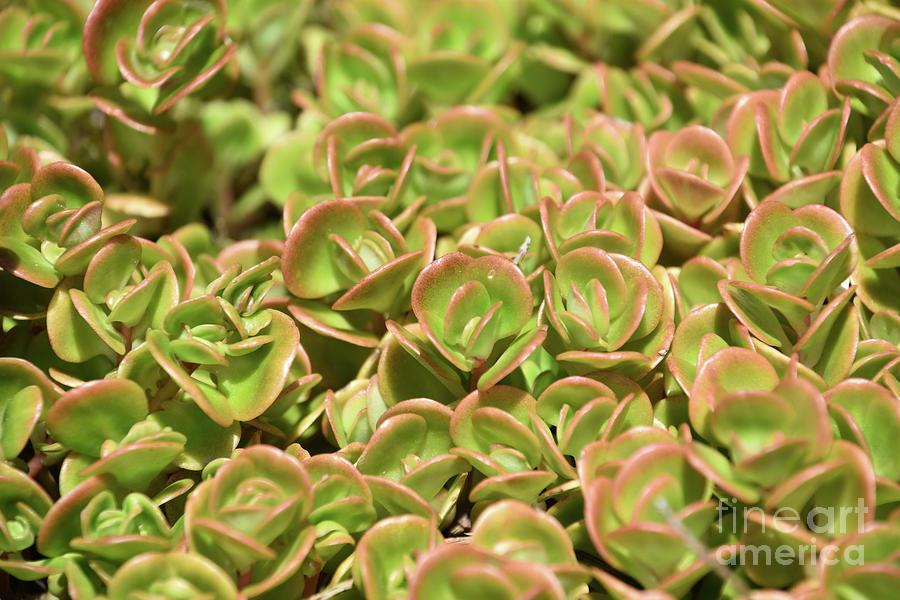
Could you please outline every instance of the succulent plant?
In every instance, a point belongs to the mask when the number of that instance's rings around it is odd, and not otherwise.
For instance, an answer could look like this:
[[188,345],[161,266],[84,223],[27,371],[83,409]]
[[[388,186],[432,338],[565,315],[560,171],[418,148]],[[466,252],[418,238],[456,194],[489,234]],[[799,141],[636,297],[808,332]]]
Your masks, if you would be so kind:
[[840,171],[833,170],[840,157],[851,112],[848,99],[839,107],[831,97],[825,83],[807,71],[796,71],[787,81],[781,90],[762,90],[743,95],[735,104],[728,119],[728,142],[735,154],[745,154],[751,157],[749,175],[781,184],[790,184],[773,192],[779,199],[795,207],[815,202],[835,188],[840,179]]
[[557,355],[557,359],[575,369],[619,369],[622,373],[638,377],[643,375],[662,359],[673,335],[671,310],[665,301],[663,287],[650,270],[638,261],[622,254],[610,253],[594,247],[572,249],[560,258],[554,273],[544,272],[545,299],[544,304],[545,317],[561,340],[564,351]]
[[482,389],[488,388],[518,366],[542,341],[546,333],[546,327],[528,326],[534,298],[521,270],[508,259],[495,256],[472,258],[461,253],[452,253],[435,260],[420,273],[412,288],[412,307],[424,336],[443,358],[459,370],[473,374],[473,384]]
[[900,92],[896,85],[897,57],[894,53],[894,41],[897,37],[896,22],[890,17],[874,14],[857,17],[844,23],[836,33],[828,51],[828,68],[836,90],[840,93],[851,97],[855,109],[866,116],[878,117]]
[[662,211],[658,217],[668,247],[672,247],[682,254],[701,247],[710,240],[709,233],[717,233],[726,222],[737,217],[739,206],[739,190],[749,166],[749,157],[733,155],[723,139],[711,129],[693,124],[675,133],[664,131],[655,132],[648,140],[646,160],[648,172],[654,195]]
[[900,9],[885,0],[502,0],[194,0],[31,0],[0,8],[0,598],[57,600],[438,598],[856,600],[895,596],[900,519],[900,97]]
[[167,600],[180,600],[191,597],[197,598],[212,597],[228,600],[238,597],[235,585],[220,568],[210,561],[198,555],[184,552],[172,552],[168,553],[148,553],[136,556],[117,571],[109,583],[109,598],[122,600],[133,597],[137,594],[149,593]]
[[172,3],[158,4],[144,1],[124,6],[113,1],[105,0],[94,5],[86,21],[83,36],[84,56],[91,74],[100,84],[115,85],[122,81],[151,92],[143,96],[147,112],[161,113],[169,109],[183,97],[208,85],[233,59],[237,47],[229,42],[225,33],[226,9],[224,0],[187,5]]
[[274,447],[259,445],[241,451],[236,457],[220,467],[214,476],[198,486],[189,499],[185,509],[185,530],[191,550],[209,558],[227,572],[247,573],[248,584],[240,590],[246,597],[255,597],[289,580],[303,565],[316,537],[315,528],[305,522],[313,506],[313,494],[310,479],[302,465],[297,459]]

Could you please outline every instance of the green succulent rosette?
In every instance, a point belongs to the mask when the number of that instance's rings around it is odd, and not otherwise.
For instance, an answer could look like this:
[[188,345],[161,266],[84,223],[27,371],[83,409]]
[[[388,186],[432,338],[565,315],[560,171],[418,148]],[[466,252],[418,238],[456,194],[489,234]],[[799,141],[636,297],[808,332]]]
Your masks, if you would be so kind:
[[425,218],[413,223],[405,237],[393,221],[380,211],[373,209],[364,212],[363,199],[337,199],[320,203],[306,210],[291,230],[285,245],[283,271],[286,288],[298,298],[290,304],[291,313],[306,326],[360,345],[373,346],[378,342],[373,333],[353,323],[364,319],[370,311],[391,315],[408,310],[409,294],[415,275],[433,257],[436,234],[433,223]]
[[[498,256],[484,256],[476,258],[458,252],[445,255],[429,264],[417,277],[411,292],[412,307],[422,333],[440,361],[427,360],[425,366],[452,380],[453,369],[472,374],[472,383],[480,389],[486,389],[513,371],[540,345],[546,333],[546,328],[529,325],[533,296],[522,272],[510,259]],[[396,324],[388,323],[389,331],[405,340],[403,347],[417,357],[424,357],[428,351],[421,348],[421,342],[411,339]]]
[[[0,106],[6,126],[15,137],[32,138],[27,142],[52,153],[65,153],[78,145],[70,140],[74,131],[84,136],[90,103],[81,96],[88,78],[81,54],[81,34],[89,6],[77,1],[34,1],[6,3],[0,11],[0,76],[4,90]],[[0,191],[6,187],[0,182]]]
[[[692,463],[734,498],[722,500],[731,507],[728,518],[717,525],[735,543],[773,548],[783,543],[796,549],[805,545],[821,552],[830,540],[865,528],[873,519],[876,500],[876,479],[871,460],[856,437],[850,442],[838,439],[833,435],[860,414],[851,398],[864,390],[840,384],[825,397],[811,384],[797,377],[796,368],[782,379],[765,359],[748,349],[731,347],[718,350],[703,362],[690,393],[689,410],[691,426],[705,439],[725,447],[730,454],[731,464],[711,449],[695,442],[691,446],[694,458]],[[797,553],[782,564],[766,564],[759,561],[746,565],[747,575],[752,582],[768,587],[783,587],[804,577],[802,561]],[[853,518],[819,520],[815,511],[843,511]],[[746,504],[759,505],[754,508],[740,508]],[[792,523],[785,514],[794,515]]]
[[169,553],[149,553],[134,557],[117,571],[110,581],[107,596],[110,600],[132,600],[148,594],[164,600],[211,599],[231,600],[239,597],[234,582],[224,571],[209,560],[197,554],[185,552],[171,552]]
[[61,466],[60,489],[64,492],[73,489],[79,483],[95,475],[110,474],[124,488],[143,491],[161,474],[184,449],[186,436],[147,419],[149,409],[145,393],[135,382],[125,379],[105,379],[85,383],[63,394],[48,411],[46,417],[47,431],[59,445],[71,451]]
[[742,480],[770,488],[785,480],[799,470],[821,459],[830,446],[832,435],[825,399],[812,383],[798,378],[780,380],[775,370],[764,358],[745,348],[731,347],[716,351],[703,362],[690,392],[689,410],[691,425],[704,438],[728,450],[733,464],[733,473]]
[[0,463],[0,479],[3,483],[2,502],[0,506],[0,546],[4,553],[16,553],[30,548],[34,543],[43,520],[53,503],[49,495],[32,479],[26,474],[5,463]]
[[140,90],[135,96],[147,113],[158,114],[165,112],[187,95],[200,91],[233,60],[237,48],[225,35],[226,9],[224,0],[213,0],[185,5],[175,2],[153,2],[146,0],[138,2],[120,3],[112,0],[96,3],[87,18],[83,34],[83,52],[90,74],[100,85],[115,86],[124,81]]
[[436,547],[443,539],[434,522],[424,517],[412,514],[382,518],[366,532],[359,541],[352,569],[353,580],[358,590],[373,600],[387,600],[398,597],[405,597],[409,594],[410,576],[414,570],[418,555]]
[[283,206],[285,237],[305,210],[322,201],[354,197],[365,198],[368,206],[376,208],[393,217],[404,215],[407,219],[415,215],[414,209],[407,210],[411,202],[406,192],[414,154],[406,146],[393,125],[382,117],[368,112],[351,112],[330,120],[313,116],[301,120],[297,128],[270,147],[260,168],[260,182],[263,190],[278,206]]
[[[418,87],[428,99],[438,104],[475,103],[487,103],[498,102],[506,97],[512,84],[517,59],[522,48],[511,40],[511,7],[483,0],[440,0],[429,4],[421,14],[413,32],[413,38],[409,54],[407,72],[410,84]],[[453,21],[454,27],[448,28],[443,25]]]
[[629,192],[619,195],[614,192],[601,193],[590,191],[574,194],[562,204],[556,204],[549,196],[542,199],[540,208],[541,226],[553,257],[558,262],[571,250],[583,247],[591,247],[637,259],[648,268],[652,268],[659,257],[663,241],[660,227],[653,213],[636,192]]
[[666,361],[666,366],[669,372],[685,394],[690,392],[697,375],[698,370],[709,356],[716,351],[730,347],[752,349],[756,347],[755,341],[746,326],[736,318],[725,304],[720,302],[700,305],[695,307],[682,318],[676,329]]
[[116,502],[113,492],[106,490],[95,496],[84,509],[81,515],[82,528],[81,535],[70,541],[74,550],[114,563],[120,564],[139,554],[157,552],[166,552],[174,549],[174,543],[177,538],[158,505],[148,496],[138,493],[129,493],[120,503]]
[[629,70],[605,63],[597,63],[584,69],[572,87],[568,101],[576,115],[585,109],[594,109],[606,115],[643,126],[648,133],[661,129],[678,129],[686,120],[686,104],[674,73],[661,65],[647,62]]
[[260,2],[246,2],[226,0],[227,11],[226,28],[227,35],[237,46],[236,61],[241,73],[241,78],[254,92],[255,99],[263,106],[269,106],[278,100],[286,102],[289,91],[290,69],[303,69],[298,56],[303,37],[302,32],[307,32],[313,6],[310,1],[292,2],[285,0],[267,0]]
[[307,520],[317,529],[313,550],[326,565],[326,569],[354,552],[358,552],[358,540],[375,525],[377,518],[373,495],[363,475],[347,460],[335,454],[323,454],[310,457],[302,461],[303,466],[310,478],[314,502]]
[[550,197],[558,203],[571,196],[586,189],[602,190],[604,186],[602,166],[598,158],[585,151],[571,158],[565,166],[546,167],[530,159],[507,154],[505,146],[498,142],[497,149],[497,160],[486,163],[477,171],[466,194],[464,206],[466,221],[473,223],[485,223],[511,213],[525,215],[538,222],[539,205],[542,197]]
[[500,385],[485,391],[476,391],[463,398],[453,411],[449,432],[454,445],[452,453],[465,459],[482,476],[475,479],[469,497],[471,501],[485,506],[492,501],[511,498],[526,502],[533,502],[542,491],[557,479],[557,473],[571,477],[573,471],[553,442],[548,440],[549,432],[534,415],[535,399],[524,391],[508,386]]
[[572,598],[586,589],[587,574],[577,566],[571,543],[560,524],[547,515],[514,500],[497,502],[480,514],[472,528],[471,543],[468,547],[446,543],[435,546],[420,557],[413,572],[410,584],[409,598],[457,598],[488,591],[499,598],[515,598],[526,592],[533,598],[550,599]]
[[256,597],[290,580],[303,566],[316,538],[316,529],[307,522],[314,503],[310,479],[300,461],[275,447],[257,445],[240,451],[237,456],[220,467],[213,477],[203,482],[192,492],[185,509],[185,530],[191,551],[206,557],[233,576],[247,573],[248,582],[240,591],[247,597]]
[[[181,392],[200,408],[207,417],[223,428],[231,428],[234,421],[249,421],[261,416],[277,403],[292,373],[303,378],[295,392],[300,395],[313,383],[305,353],[300,352],[298,331],[290,317],[280,311],[263,307],[265,296],[274,284],[273,275],[279,267],[279,258],[273,257],[243,271],[238,263],[233,264],[205,289],[206,293],[178,303],[164,314],[159,327],[145,330],[144,343],[132,349],[119,365],[118,373],[139,383],[154,399],[154,409]],[[297,395],[287,395],[279,405],[281,411],[288,410],[291,398],[297,399]]]
[[[692,465],[688,449],[672,440],[664,441],[665,432],[660,430],[654,435],[651,430],[640,434],[644,439],[639,439],[637,431],[630,432],[611,448],[600,442],[586,448],[579,462],[579,471],[584,497],[584,519],[591,541],[606,563],[634,578],[646,589],[662,591],[679,597],[711,569],[705,548],[691,544],[690,539],[708,540],[716,517],[716,503],[712,498],[712,482]],[[603,463],[610,464],[606,473],[602,468]]]
[[[824,82],[808,71],[799,71],[791,75],[781,90],[762,90],[743,95],[731,110],[727,125],[727,140],[734,154],[750,156],[749,173],[754,180],[771,182],[771,187],[780,186],[770,194],[793,207],[819,202],[821,198],[835,190],[840,180],[840,171],[834,170],[842,151],[851,112],[848,99],[841,106],[837,106]],[[768,191],[768,186],[759,184],[753,187],[755,196],[759,197]]]
[[[634,381],[616,374],[605,373],[594,378],[581,376],[564,377],[550,384],[537,399],[534,410],[546,426],[540,428],[540,438],[544,447],[557,447],[560,454],[577,459],[587,445],[599,440],[609,441],[631,428],[652,426],[654,417],[652,405],[648,396]],[[562,466],[562,472],[557,471],[561,476],[576,479],[575,470],[566,463],[556,463]],[[552,456],[550,452],[545,451],[545,456]],[[548,434],[552,429],[554,436]]]
[[886,108],[900,93],[897,74],[900,70],[900,57],[897,53],[896,42],[900,33],[896,20],[876,13],[856,17],[844,23],[836,33],[828,49],[828,71],[836,92],[849,97],[855,111],[872,119],[881,117]]
[[0,234],[0,264],[5,271],[32,284],[46,288],[54,288],[65,276],[81,274],[92,256],[111,238],[127,231],[134,222],[125,221],[103,228],[100,222],[104,198],[103,190],[88,173],[76,166],[65,162],[55,162],[45,165],[29,161],[24,164],[13,162],[7,168],[11,176],[14,168],[19,171],[12,181],[20,182],[5,188],[0,197],[0,213],[3,225]]
[[314,70],[316,97],[298,91],[294,91],[294,100],[302,107],[319,111],[332,119],[348,113],[361,112],[377,114],[394,123],[405,122],[415,110],[414,90],[410,84],[405,50],[408,42],[400,33],[383,24],[368,23],[355,26],[347,31],[324,40],[318,53]]
[[[371,486],[379,512],[394,514],[399,510],[442,521],[455,516],[454,509],[464,482],[461,476],[470,470],[469,463],[450,452],[453,447],[450,430],[453,411],[442,404],[425,398],[400,401],[379,415],[371,436],[355,465]],[[367,418],[375,418],[370,409]]]
[[741,262],[747,276],[718,282],[719,293],[734,314],[756,338],[787,356],[794,352],[798,353],[802,364],[814,370],[830,384],[838,381],[849,371],[858,341],[858,321],[855,307],[850,301],[854,290],[844,285],[856,265],[857,250],[852,230],[840,214],[822,205],[809,205],[792,210],[777,200],[765,200],[750,213],[741,235],[740,250]]
[[399,132],[407,148],[416,148],[410,179],[409,197],[427,196],[423,213],[433,219],[441,231],[451,230],[458,224],[459,218],[458,212],[475,175],[492,157],[494,147],[500,142],[511,152],[516,148],[511,129],[499,111],[479,106],[458,106],[441,113],[430,120],[412,123]]
[[792,210],[780,202],[770,200],[762,203],[748,216],[741,237],[741,262],[750,278],[757,283],[774,287],[786,293],[805,299],[814,305],[818,305],[850,275],[856,262],[856,250],[850,226],[839,213],[821,205],[804,207]]
[[691,125],[675,133],[664,131],[656,132],[649,137],[647,148],[647,169],[655,200],[659,207],[658,219],[669,251],[682,255],[701,248],[711,240],[711,235],[719,232],[724,224],[735,219],[739,210],[739,191],[747,171],[750,159],[746,156],[736,157],[717,133],[703,126]]
[[646,173],[644,155],[646,151],[646,136],[644,128],[641,124],[621,120],[601,113],[592,116],[584,125],[579,135],[573,135],[573,143],[589,150],[598,157],[602,165],[606,184],[627,191],[638,189]]
[[544,271],[544,291],[543,318],[551,324],[558,339],[561,350],[555,357],[568,369],[582,373],[593,370],[615,370],[628,376],[641,377],[661,361],[671,341],[674,329],[671,304],[666,300],[663,285],[648,268],[636,260],[622,254],[610,253],[595,247],[584,247],[572,249],[559,259],[554,274]]

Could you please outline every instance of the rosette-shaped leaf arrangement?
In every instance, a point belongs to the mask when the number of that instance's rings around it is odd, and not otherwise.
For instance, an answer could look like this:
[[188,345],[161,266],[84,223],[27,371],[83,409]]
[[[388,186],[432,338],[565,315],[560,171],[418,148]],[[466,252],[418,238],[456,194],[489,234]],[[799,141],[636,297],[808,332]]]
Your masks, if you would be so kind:
[[676,329],[666,363],[668,369],[685,394],[690,393],[699,369],[707,358],[716,351],[729,347],[754,348],[756,344],[747,328],[733,315],[726,304],[719,302],[695,307],[682,318]]
[[322,454],[305,459],[302,463],[311,481],[314,503],[307,519],[316,529],[314,551],[324,564],[333,563],[344,558],[355,549],[357,539],[376,523],[376,511],[371,490],[362,475],[349,461],[335,454]]
[[[3,485],[0,494],[0,549],[5,553],[17,553],[31,547],[34,543],[43,519],[54,502],[43,488],[27,475],[4,462],[0,462],[0,481]],[[4,562],[0,566],[7,566]]]
[[139,493],[130,493],[118,504],[112,491],[104,490],[92,498],[81,514],[81,534],[70,542],[74,550],[120,565],[136,554],[156,552],[165,552],[174,549],[175,535],[158,505],[147,496]]
[[812,383],[795,377],[779,380],[774,368],[762,357],[748,349],[732,347],[719,350],[703,362],[691,389],[689,408],[691,424],[701,436],[728,450],[733,464],[733,472],[740,479],[765,487],[775,486],[804,467],[818,461],[830,447],[832,436],[826,403],[822,395]]
[[406,56],[402,53],[408,42],[400,33],[382,24],[366,23],[354,27],[345,33],[326,39],[320,48],[315,67],[314,79],[317,96],[310,96],[301,91],[294,92],[294,100],[303,107],[317,109],[332,119],[348,113],[365,112],[379,115],[394,123],[405,121],[409,117],[408,112],[413,108],[411,87],[408,81]]
[[855,308],[850,301],[852,291],[840,287],[854,270],[857,252],[852,231],[840,214],[822,205],[811,205],[792,210],[777,200],[766,200],[751,212],[745,223],[740,242],[741,262],[750,281],[720,280],[718,286],[720,294],[737,318],[760,340],[787,355],[797,351],[801,363],[813,369],[829,383],[837,382],[850,369],[858,340],[858,321]]
[[407,515],[388,517],[380,520],[362,536],[357,547],[356,555],[353,565],[353,578],[358,589],[364,593],[365,597],[374,600],[390,600],[394,598],[408,597],[409,579],[414,572],[416,561],[421,554],[433,548],[443,539],[434,522],[421,516],[407,513]]
[[150,595],[161,600],[184,600],[188,598],[215,598],[223,600],[235,600],[239,597],[235,584],[223,570],[207,559],[194,553],[181,552],[149,553],[135,557],[120,568],[109,582],[107,597],[111,600],[129,600],[142,595]]
[[646,135],[642,125],[623,121],[607,115],[599,113],[586,122],[580,135],[575,136],[575,141],[596,154],[602,164],[606,184],[624,190],[636,190],[641,183],[646,173],[645,155],[646,149]]
[[837,92],[851,97],[854,110],[873,119],[881,117],[889,104],[900,95],[900,53],[897,49],[897,41],[900,37],[900,26],[895,19],[877,14],[870,14],[857,17],[847,22],[837,31],[828,50],[828,68],[830,77]]
[[508,386],[500,385],[485,391],[476,391],[464,398],[454,410],[450,423],[450,435],[455,446],[453,453],[466,459],[484,478],[478,478],[470,494],[471,501],[484,504],[500,499],[512,498],[525,502],[533,502],[544,489],[557,478],[557,472],[571,476],[571,468],[551,441],[545,441],[550,435],[534,417],[535,399],[524,391]]
[[583,151],[571,158],[565,168],[559,166],[545,167],[529,159],[507,155],[505,145],[498,141],[497,148],[497,159],[486,163],[475,175],[465,197],[465,215],[469,222],[486,223],[508,214],[520,214],[538,221],[540,199],[548,196],[559,204],[565,199],[586,189],[602,191],[604,187],[602,166],[598,158],[589,152]]
[[[119,374],[136,380],[154,395],[156,405],[173,397],[181,390],[214,422],[227,429],[235,421],[249,421],[263,415],[279,398],[292,371],[308,371],[305,354],[300,351],[298,330],[290,318],[280,311],[262,307],[265,296],[274,284],[273,275],[279,267],[279,257],[272,257],[244,271],[235,263],[207,287],[205,294],[183,301],[166,313],[161,328],[146,331],[146,342],[132,350],[119,366]],[[307,388],[313,381],[303,372],[301,384]],[[299,356],[299,365],[295,369],[295,361]]]
[[636,260],[622,254],[610,253],[595,247],[584,247],[571,250],[560,258],[553,274],[548,271],[544,273],[545,300],[542,308],[543,318],[552,325],[562,351],[555,357],[573,371],[612,370],[633,377],[643,376],[661,361],[671,341],[674,329],[671,304],[666,301],[663,286],[648,268]]
[[189,497],[185,510],[185,529],[191,550],[210,559],[233,577],[240,575],[245,583],[240,592],[250,599],[282,585],[298,585],[294,578],[302,575],[301,569],[316,538],[316,529],[306,521],[313,507],[312,485],[305,469],[296,458],[274,447],[257,445],[240,451],[237,456],[222,466],[213,477],[200,484]]
[[416,148],[412,170],[409,179],[409,196],[426,195],[426,204],[421,213],[433,219],[441,231],[450,231],[462,223],[461,208],[465,203],[464,197],[473,179],[491,156],[492,147],[499,142],[512,152],[514,147],[512,130],[502,117],[502,112],[479,106],[458,106],[437,115],[434,119],[413,123],[403,129],[400,133],[406,147]]
[[66,492],[87,478],[105,473],[112,475],[125,489],[145,490],[161,472],[183,451],[186,439],[184,435],[146,419],[149,411],[147,399],[142,388],[128,379],[107,379],[85,383],[63,394],[47,412],[46,423],[48,433],[64,448],[72,451],[64,460],[60,484],[61,491]]
[[[556,443],[560,453],[577,459],[585,446],[597,440],[610,441],[630,428],[650,426],[653,422],[653,409],[648,396],[636,383],[620,375],[605,374],[604,381],[581,376],[564,377],[550,384],[538,398],[534,411],[548,427],[554,428]],[[566,468],[561,474],[575,479],[575,469]],[[540,436],[546,443],[548,436]]]
[[[858,388],[835,387],[834,400],[824,398],[812,384],[797,377],[795,368],[781,379],[766,359],[745,348],[726,348],[715,352],[702,363],[690,394],[689,411],[691,424],[702,437],[727,449],[732,465],[709,448],[693,442],[694,462],[705,474],[735,497],[724,504],[738,503],[726,519],[719,518],[719,527],[736,543],[754,547],[767,547],[769,552],[781,544],[795,549],[789,560],[773,564],[757,561],[746,565],[748,578],[760,585],[777,588],[804,578],[802,555],[796,550],[801,547],[823,551],[829,538],[840,537],[864,528],[873,520],[877,483],[871,462],[865,451],[853,443],[833,439],[832,428],[837,424],[837,431],[846,431],[856,418],[869,427],[854,396],[864,393]],[[819,513],[831,513],[850,516],[822,519]],[[891,468],[891,459],[881,461],[880,468]],[[848,436],[857,444],[866,444],[864,438]],[[741,503],[757,503],[761,505],[749,509]],[[785,512],[794,518],[783,519]]]
[[286,287],[296,298],[289,306],[292,314],[307,327],[357,345],[375,346],[379,338],[368,328],[372,310],[383,315],[401,314],[409,308],[409,293],[416,274],[433,257],[436,233],[431,220],[423,219],[413,224],[405,237],[392,220],[376,209],[365,211],[364,199],[336,199],[318,204],[306,210],[291,230],[285,245],[282,270]]
[[[418,86],[427,97],[437,103],[491,103],[504,99],[515,71],[511,68],[522,49],[512,42],[512,7],[483,0],[439,0],[428,5],[415,24],[415,44],[408,62],[408,77],[411,84]],[[454,27],[445,27],[451,21]]]
[[[848,122],[851,113],[848,99],[842,106],[836,106],[831,94],[821,79],[806,71],[798,71],[792,75],[781,90],[763,90],[743,95],[731,110],[727,125],[729,146],[735,154],[750,156],[749,172],[752,177],[779,187],[772,195],[793,207],[819,202],[836,188],[841,178],[841,172],[833,170],[842,150]],[[765,185],[752,186],[757,199],[770,188]]]
[[[311,150],[311,160],[315,175],[330,186],[332,198],[369,197],[368,205],[393,216],[402,211],[409,203],[406,195],[413,155],[392,124],[375,113],[355,112],[342,115],[327,123],[318,133]],[[310,191],[317,191],[317,187],[304,180],[299,182],[299,186],[285,210],[286,235],[303,210],[328,197],[312,195]],[[309,168],[308,159],[302,155],[293,159],[302,159],[303,168]],[[298,169],[296,162],[292,169]],[[307,139],[302,145],[309,144]]]
[[145,112],[156,114],[165,112],[188,94],[201,91],[233,60],[237,48],[225,35],[226,9],[224,0],[205,0],[194,3],[140,1],[123,3],[115,0],[103,0],[94,5],[86,21],[83,36],[83,49],[88,68],[96,81],[103,85],[114,86],[124,81],[147,92],[141,94]]
[[391,514],[407,512],[430,518],[437,516],[440,520],[454,517],[454,508],[459,497],[463,481],[460,476],[470,470],[468,462],[450,452],[453,445],[450,432],[452,411],[444,405],[429,399],[422,398],[402,401],[386,410],[378,419],[374,432],[356,464],[357,468],[365,477],[371,489],[380,512]]
[[180,528],[170,527],[159,506],[186,491],[191,483],[183,481],[164,490],[154,499],[139,493],[123,494],[107,476],[89,478],[65,495],[66,501],[56,504],[48,513],[37,538],[37,550],[51,558],[27,562],[10,562],[7,566],[29,574],[29,579],[49,576],[48,584],[50,588],[77,589],[82,593],[87,589],[98,589],[102,582],[108,581],[122,564],[137,555],[148,553],[167,552],[174,549],[180,535]]
[[[634,432],[611,448],[601,441],[586,448],[579,462],[579,474],[585,501],[584,510],[585,524],[595,547],[606,563],[634,578],[645,588],[667,592],[678,598],[710,570],[711,560],[696,542],[706,543],[716,516],[716,503],[712,498],[712,482],[692,465],[690,453],[686,446],[664,439],[668,434],[660,430],[653,436],[652,431]],[[608,462],[608,468],[597,468]]]
[[644,63],[630,70],[625,70],[611,64],[597,63],[586,68],[573,86],[568,100],[572,111],[577,115],[586,108],[594,109],[612,117],[616,117],[630,123],[641,124],[649,133],[661,129],[677,129],[686,121],[685,102],[674,72],[655,63]]
[[900,565],[897,560],[896,549],[900,541],[900,527],[893,518],[892,522],[876,524],[867,531],[844,537],[827,549],[827,561],[823,561],[819,570],[819,583],[828,595],[824,598],[881,597],[892,594],[900,581]]
[[[194,270],[189,258],[179,264],[179,245],[164,244],[175,252],[169,253],[160,246],[123,234],[101,241],[101,247],[79,248],[76,260],[84,274],[81,284],[76,279],[69,279],[57,288],[48,308],[47,323],[50,342],[59,357],[71,362],[83,362],[98,356],[112,357],[125,355],[129,350],[129,341],[133,345],[144,337],[148,327],[162,327],[164,316],[177,303],[182,289],[187,293],[191,287],[190,276]],[[180,270],[180,281],[175,269]]]
[[80,55],[81,45],[81,31],[86,15],[82,4],[65,2],[37,2],[26,6],[10,4],[0,12],[0,36],[4,41],[3,53],[0,57],[0,73],[5,81],[17,84],[9,90],[25,92],[28,96],[20,98],[21,104],[13,101],[19,110],[24,110],[26,97],[33,98],[33,84],[64,88],[66,78],[72,76],[67,71],[75,66]]
[[[109,238],[127,231],[133,222],[126,221],[101,229],[101,215],[104,197],[102,189],[88,173],[76,166],[65,162],[55,162],[38,168],[30,176],[30,182],[18,183],[5,189],[0,196],[0,266],[10,273],[33,284],[47,288],[54,288],[64,276],[82,273],[88,261]],[[18,178],[22,182],[24,173],[20,170]]]
[[[456,252],[441,257],[430,264],[420,273],[412,288],[412,307],[423,334],[441,357],[463,373],[471,373],[471,386],[484,390],[495,384],[521,364],[543,342],[547,327],[531,324],[533,296],[522,272],[510,259],[498,256],[486,256],[475,258]],[[416,341],[410,340],[404,348],[421,357],[424,351]],[[390,324],[392,332],[408,338],[395,324]]]
[[295,78],[294,73],[301,68],[298,54],[312,6],[310,1],[266,0],[255,2],[245,2],[238,0],[226,0],[227,12],[226,29],[228,37],[238,46],[236,62],[241,72],[241,79],[254,90],[254,96],[261,108],[269,107],[278,100],[285,101]]
[[495,503],[481,513],[472,528],[469,546],[443,543],[426,552],[419,558],[410,585],[410,598],[420,599],[431,598],[452,599],[487,593],[494,597],[513,600],[525,594],[529,597],[542,600],[571,598],[586,590],[587,573],[577,565],[571,542],[560,524],[553,518],[518,501],[508,500]]
[[666,242],[667,249],[679,255],[689,254],[699,249],[711,240],[710,235],[718,233],[724,223],[736,219],[739,209],[738,192],[746,174],[750,160],[748,156],[735,156],[721,137],[711,129],[697,125],[691,125],[675,133],[664,131],[655,132],[648,140],[647,168],[655,199],[661,211],[658,217]]
[[542,199],[540,207],[541,225],[554,259],[558,261],[571,250],[583,247],[598,248],[607,252],[626,255],[639,261],[648,268],[652,268],[659,257],[663,241],[660,227],[656,219],[639,194],[630,191],[620,195],[614,192],[600,193],[586,190],[574,195],[560,205],[547,196]]
[[860,254],[860,262],[854,277],[859,286],[858,294],[864,305],[872,311],[888,310],[897,311],[900,307],[896,292],[900,289],[900,273],[897,269],[900,250],[897,238],[900,233],[900,212],[897,208],[896,186],[900,178],[900,101],[895,101],[887,113],[883,140],[867,144],[849,161],[840,188],[840,210],[856,233]]

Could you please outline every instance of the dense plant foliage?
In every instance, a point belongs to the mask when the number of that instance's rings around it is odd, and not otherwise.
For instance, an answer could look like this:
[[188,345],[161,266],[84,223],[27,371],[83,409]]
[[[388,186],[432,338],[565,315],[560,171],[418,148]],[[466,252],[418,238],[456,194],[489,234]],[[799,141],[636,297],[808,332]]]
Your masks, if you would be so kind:
[[900,586],[900,9],[888,0],[21,0],[0,7],[0,597],[58,600],[317,599],[754,599],[858,600],[895,597]]

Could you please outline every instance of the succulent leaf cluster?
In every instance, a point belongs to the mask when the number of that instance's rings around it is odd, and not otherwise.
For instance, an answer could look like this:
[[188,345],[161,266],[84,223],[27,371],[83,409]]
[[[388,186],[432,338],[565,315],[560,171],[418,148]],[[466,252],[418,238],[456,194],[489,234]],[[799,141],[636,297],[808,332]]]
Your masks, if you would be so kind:
[[894,597],[900,577],[900,8],[885,0],[333,0],[29,0],[0,8],[0,598],[64,600],[534,599],[563,600],[660,598],[852,600]]

